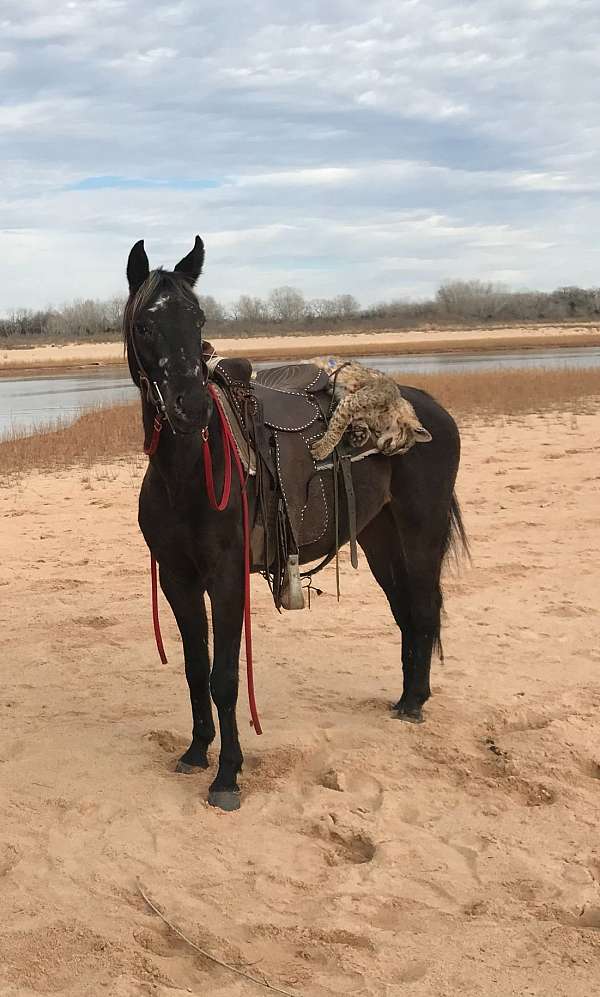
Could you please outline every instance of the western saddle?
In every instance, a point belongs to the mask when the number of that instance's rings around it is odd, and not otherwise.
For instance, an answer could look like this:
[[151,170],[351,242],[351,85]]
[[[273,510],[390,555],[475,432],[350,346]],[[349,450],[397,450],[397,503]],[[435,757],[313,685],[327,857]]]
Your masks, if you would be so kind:
[[[326,431],[332,405],[328,374],[310,363],[289,364],[253,372],[249,360],[218,358],[209,343],[204,342],[204,350],[210,378],[220,400],[248,474],[254,477],[256,487],[248,493],[253,498],[252,521],[252,560],[268,580],[277,608],[295,609],[305,607],[301,580],[315,573],[337,556],[340,544],[339,527],[339,482],[343,483],[353,566],[357,566],[356,543],[356,517],[351,462],[378,452],[370,438],[361,449],[350,451],[343,442],[326,461],[315,461],[309,446]],[[335,545],[315,568],[300,574],[301,549],[322,540],[330,527],[332,516],[335,520]],[[334,482],[324,480],[330,474]]]

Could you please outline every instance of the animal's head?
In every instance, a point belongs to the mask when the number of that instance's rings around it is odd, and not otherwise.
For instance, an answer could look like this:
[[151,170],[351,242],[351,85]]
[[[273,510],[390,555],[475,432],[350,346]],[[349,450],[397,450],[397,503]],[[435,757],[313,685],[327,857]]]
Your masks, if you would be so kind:
[[184,433],[206,426],[210,412],[210,397],[206,389],[205,367],[202,356],[202,330],[205,318],[193,288],[201,272],[204,259],[204,244],[197,235],[193,249],[170,271],[159,269],[151,271],[142,239],[134,245],[129,255],[127,266],[129,293],[124,315],[124,334],[130,371],[133,379],[154,405],[164,404],[164,413],[175,430]]
[[387,455],[404,454],[416,444],[430,442],[432,438],[430,433],[419,421],[412,405],[404,399],[400,397],[400,403],[389,412],[389,420],[386,420],[386,427],[377,440],[377,445],[380,450]]

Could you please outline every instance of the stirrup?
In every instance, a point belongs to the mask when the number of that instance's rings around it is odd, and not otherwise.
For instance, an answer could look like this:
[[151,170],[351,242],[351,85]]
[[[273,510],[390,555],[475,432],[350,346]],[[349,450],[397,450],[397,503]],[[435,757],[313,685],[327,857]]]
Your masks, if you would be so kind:
[[281,607],[288,610],[296,610],[305,608],[304,597],[300,575],[299,554],[292,554],[288,556],[285,572],[281,595]]

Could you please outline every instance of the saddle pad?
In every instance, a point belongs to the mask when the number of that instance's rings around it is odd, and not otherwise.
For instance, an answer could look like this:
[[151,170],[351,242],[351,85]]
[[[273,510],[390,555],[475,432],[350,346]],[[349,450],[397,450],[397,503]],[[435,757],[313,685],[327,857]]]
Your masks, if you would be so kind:
[[225,417],[233,436],[242,463],[246,472],[254,476],[256,472],[256,456],[253,448],[247,441],[240,425],[239,419],[234,408],[232,406],[227,394],[219,384],[211,381],[212,386],[222,407]]

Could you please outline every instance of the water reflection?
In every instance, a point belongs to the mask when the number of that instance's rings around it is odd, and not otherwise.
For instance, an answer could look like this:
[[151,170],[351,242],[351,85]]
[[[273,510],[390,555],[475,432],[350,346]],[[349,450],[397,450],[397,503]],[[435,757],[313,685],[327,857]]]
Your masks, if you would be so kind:
[[92,371],[69,373],[0,377],[0,436],[6,435],[12,428],[28,431],[33,431],[40,426],[59,421],[73,419],[84,410],[98,406],[111,405],[135,398],[137,391],[130,382],[129,374],[119,368],[112,369],[101,368]]

